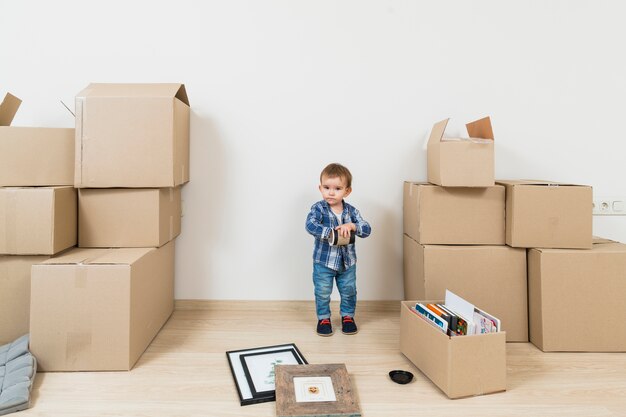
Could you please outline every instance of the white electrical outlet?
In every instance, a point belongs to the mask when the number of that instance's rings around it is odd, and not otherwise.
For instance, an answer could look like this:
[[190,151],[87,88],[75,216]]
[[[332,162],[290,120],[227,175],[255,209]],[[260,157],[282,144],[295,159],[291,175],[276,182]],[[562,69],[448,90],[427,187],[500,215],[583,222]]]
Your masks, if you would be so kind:
[[593,215],[607,215],[614,216],[619,215],[626,216],[626,197],[594,197],[593,202]]

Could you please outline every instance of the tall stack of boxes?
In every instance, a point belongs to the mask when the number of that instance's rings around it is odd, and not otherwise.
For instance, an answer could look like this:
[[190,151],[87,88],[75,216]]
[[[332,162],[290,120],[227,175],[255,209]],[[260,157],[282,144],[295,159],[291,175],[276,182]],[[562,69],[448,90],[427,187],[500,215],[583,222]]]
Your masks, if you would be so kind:
[[441,299],[447,289],[473,302],[482,309],[500,318],[508,341],[528,341],[526,266],[526,250],[505,246],[505,187],[494,181],[494,137],[489,117],[467,124],[469,139],[443,137],[448,119],[434,125],[428,144],[428,183],[404,182],[404,231],[405,299]]
[[[622,301],[626,295],[626,245],[606,240],[592,241],[592,189],[588,186],[540,181],[494,181],[493,133],[489,117],[467,125],[469,139],[443,138],[448,119],[434,125],[428,144],[428,183],[404,182],[404,280],[405,300],[442,300],[447,288],[500,319],[508,342],[530,341],[544,351],[626,351],[626,331],[615,331],[621,317],[626,315],[626,305]],[[415,331],[415,317],[404,302],[401,317],[401,350],[452,398],[497,391],[497,387],[486,388],[477,382],[494,375],[487,375],[479,369],[473,369],[474,377],[462,370],[446,369],[424,360],[424,354]],[[454,390],[445,384],[463,380]],[[468,357],[466,361],[480,363],[482,358]],[[602,305],[600,310],[590,307]]]
[[8,93],[0,106],[0,345],[8,343],[29,332],[29,313],[31,293],[31,267],[70,247],[75,246],[77,241],[77,198],[73,183],[74,129],[64,128],[21,127],[10,126],[22,101]]
[[[527,341],[526,288],[526,251],[505,247],[505,188],[494,181],[494,139],[489,117],[467,124],[471,139],[444,138],[448,118],[433,127],[428,143],[428,183],[404,182],[404,280],[405,300],[411,301],[402,303],[400,346],[402,352],[452,399],[506,390],[505,340]],[[502,320],[503,333],[496,334],[450,338],[432,327],[424,324],[409,308],[417,302],[442,302],[447,288]],[[439,346],[435,353],[430,346]]]
[[189,180],[189,105],[184,84],[91,84],[76,96],[75,158],[73,184],[78,190],[78,247],[32,267],[31,312],[31,349],[43,371],[90,371],[131,369],[171,314],[174,306],[174,240],[181,230],[181,186]]

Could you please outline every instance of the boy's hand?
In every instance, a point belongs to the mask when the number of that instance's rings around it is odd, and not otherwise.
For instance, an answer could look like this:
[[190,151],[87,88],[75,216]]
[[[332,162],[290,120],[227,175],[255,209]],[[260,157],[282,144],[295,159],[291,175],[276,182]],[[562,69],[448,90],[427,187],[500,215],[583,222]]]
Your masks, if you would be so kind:
[[356,225],[353,223],[346,223],[348,224],[343,224],[335,228],[339,235],[340,236],[345,238],[349,238],[350,236],[351,231],[356,231]]

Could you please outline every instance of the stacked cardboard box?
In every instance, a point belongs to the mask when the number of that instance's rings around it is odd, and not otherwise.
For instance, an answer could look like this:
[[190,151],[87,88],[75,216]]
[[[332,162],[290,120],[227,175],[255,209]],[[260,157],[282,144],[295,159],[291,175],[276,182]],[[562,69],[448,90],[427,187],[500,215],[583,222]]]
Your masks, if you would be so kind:
[[29,320],[31,277],[31,266],[47,259],[51,256],[75,245],[77,238],[77,199],[73,181],[74,129],[10,126],[22,101],[8,93],[0,106],[0,345],[10,342],[29,332]]
[[34,266],[32,271],[31,350],[38,358],[43,371],[130,370],[174,310],[174,241],[181,229],[181,186],[189,180],[189,106],[184,84],[91,84],[76,96],[76,118],[74,184],[78,191],[78,248]]
[[626,352],[626,331],[623,325],[623,319],[626,315],[626,245],[605,239],[595,239],[591,249],[586,250],[574,249],[550,249],[538,248],[530,249],[528,255],[529,285],[530,341],[544,351]]

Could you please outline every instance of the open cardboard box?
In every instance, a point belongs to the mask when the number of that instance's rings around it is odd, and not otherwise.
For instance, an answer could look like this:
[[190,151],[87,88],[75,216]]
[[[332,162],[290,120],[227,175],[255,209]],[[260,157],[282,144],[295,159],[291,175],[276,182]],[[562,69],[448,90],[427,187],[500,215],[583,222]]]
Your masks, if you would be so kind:
[[489,116],[470,123],[466,125],[470,138],[448,138],[444,137],[445,130],[450,119],[445,119],[435,124],[431,132],[427,146],[427,169],[428,181],[434,184],[450,187],[485,187],[494,185],[494,173],[495,169],[494,156],[494,136]]
[[410,310],[417,302],[428,303],[442,303],[442,301],[402,301],[400,323],[400,351],[451,399],[487,394],[506,390],[506,336],[505,332],[476,335],[450,337]]
[[76,95],[76,149],[74,186],[78,188],[108,188],[115,187],[148,188],[174,187],[189,181],[189,139],[190,109],[185,86],[178,83],[165,84],[91,84]]
[[10,125],[21,104],[21,100],[8,93],[0,105],[0,186],[54,186],[73,185],[74,173],[74,139],[75,133],[73,128],[16,127]]

